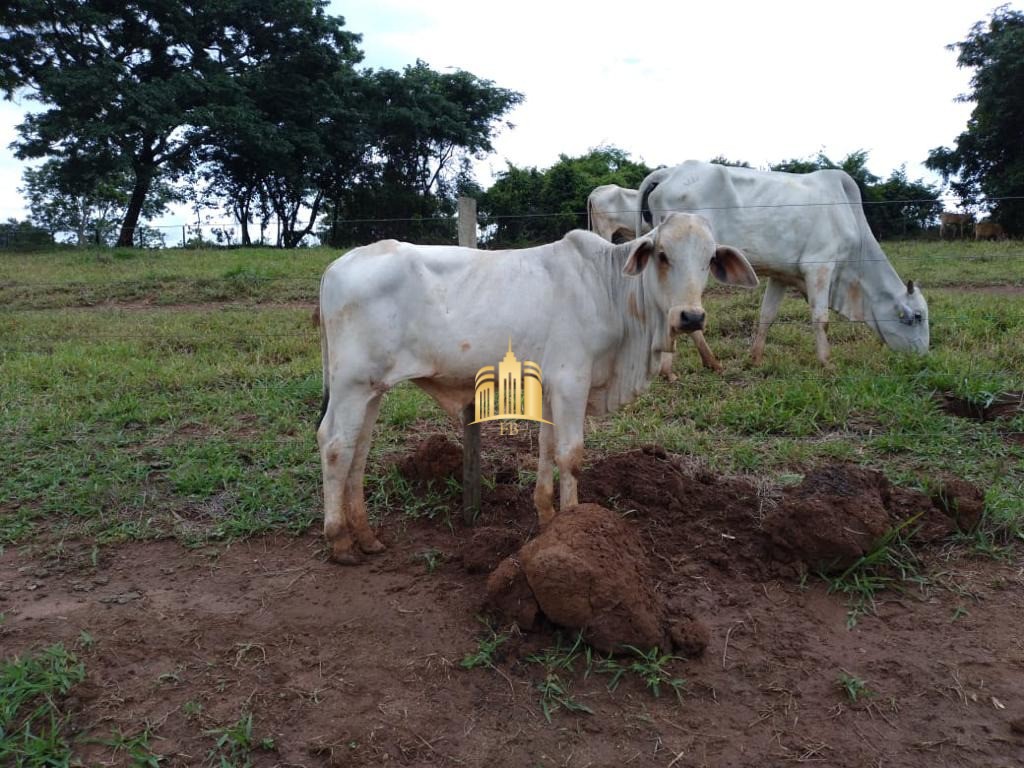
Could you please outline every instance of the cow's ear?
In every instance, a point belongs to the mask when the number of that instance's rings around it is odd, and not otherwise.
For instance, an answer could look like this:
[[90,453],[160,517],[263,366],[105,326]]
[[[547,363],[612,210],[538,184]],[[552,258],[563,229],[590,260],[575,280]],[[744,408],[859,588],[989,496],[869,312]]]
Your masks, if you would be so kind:
[[654,252],[655,248],[654,241],[650,238],[646,237],[632,241],[629,256],[624,266],[622,271],[624,275],[632,277],[638,276],[643,271]]
[[721,245],[716,248],[715,254],[711,260],[711,271],[714,277],[722,283],[752,288],[757,286],[759,281],[751,265],[740,251],[730,246]]

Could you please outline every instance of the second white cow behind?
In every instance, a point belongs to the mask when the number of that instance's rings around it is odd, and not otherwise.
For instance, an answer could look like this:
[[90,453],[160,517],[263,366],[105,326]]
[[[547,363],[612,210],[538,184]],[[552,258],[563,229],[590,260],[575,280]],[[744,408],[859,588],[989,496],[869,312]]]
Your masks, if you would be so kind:
[[635,219],[635,229],[640,232],[676,211],[697,212],[709,221],[714,236],[741,249],[760,276],[768,278],[752,353],[755,364],[761,360],[769,327],[775,320],[787,286],[798,288],[809,301],[818,359],[825,364],[830,356],[826,330],[830,310],[874,329],[888,346],[897,351],[925,353],[929,345],[928,305],[912,280],[904,284],[871,233],[863,211],[860,193],[854,179],[840,170],[823,170],[807,174],[766,172],[689,160],[673,168],[652,173],[640,184],[641,212]]
[[716,244],[704,219],[684,214],[669,216],[647,236],[616,246],[589,232],[573,231],[557,243],[516,251],[482,251],[450,246],[419,246],[391,240],[356,249],[329,265],[321,281],[320,302],[325,408],[317,434],[324,480],[325,534],[335,561],[348,564],[384,548],[369,527],[363,493],[363,474],[382,395],[398,383],[410,379],[431,395],[454,420],[474,398],[474,381],[479,369],[495,362],[511,343],[517,357],[541,364],[545,423],[540,428],[538,474],[534,497],[541,526],[553,518],[553,466],[560,467],[560,508],[577,504],[577,480],[582,464],[585,414],[599,415],[628,403],[646,389],[675,333],[695,330],[703,326],[702,294],[710,273],[723,282],[754,287],[758,279],[742,254],[731,247]]

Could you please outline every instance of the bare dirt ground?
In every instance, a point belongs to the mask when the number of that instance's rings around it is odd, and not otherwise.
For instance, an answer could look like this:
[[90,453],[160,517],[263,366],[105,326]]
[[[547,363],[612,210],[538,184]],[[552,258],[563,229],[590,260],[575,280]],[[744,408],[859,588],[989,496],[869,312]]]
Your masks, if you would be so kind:
[[[76,730],[94,737],[152,727],[151,748],[172,765],[211,764],[215,737],[207,732],[232,723],[250,710],[256,738],[273,737],[274,747],[253,752],[254,765],[679,766],[770,766],[809,762],[832,766],[1019,766],[1024,758],[1024,569],[1019,551],[1002,560],[952,553],[943,536],[951,529],[929,510],[930,532],[916,545],[929,583],[922,588],[882,592],[877,611],[848,629],[846,598],[829,594],[821,579],[802,576],[789,551],[780,554],[778,516],[797,500],[739,478],[722,478],[653,448],[597,459],[581,477],[582,497],[620,512],[636,531],[656,568],[658,593],[708,627],[709,642],[702,656],[673,662],[671,672],[687,681],[681,702],[670,691],[655,699],[635,677],[609,692],[606,678],[576,666],[571,693],[594,714],[556,712],[548,724],[538,704],[542,670],[526,657],[556,643],[552,627],[513,637],[495,653],[495,668],[461,669],[459,661],[478,647],[487,573],[536,531],[530,488],[515,482],[517,471],[530,465],[528,438],[485,452],[485,465],[497,477],[476,530],[429,520],[386,519],[381,530],[388,552],[348,569],[326,562],[318,535],[267,537],[191,550],[171,541],[133,543],[93,552],[91,545],[67,543],[59,560],[8,549],[0,559],[0,643],[5,657],[58,641],[77,648],[89,674],[64,703]],[[827,494],[835,494],[834,515],[860,498],[902,509],[927,499],[871,490],[869,480],[841,473],[821,476],[810,509],[828,509]],[[95,743],[77,743],[76,752],[87,765],[129,764],[127,756]],[[405,469],[417,483],[445,468],[435,441],[426,468],[406,458]],[[865,681],[865,695],[852,702],[838,683],[843,674]],[[430,551],[439,564],[430,572],[422,554]]]

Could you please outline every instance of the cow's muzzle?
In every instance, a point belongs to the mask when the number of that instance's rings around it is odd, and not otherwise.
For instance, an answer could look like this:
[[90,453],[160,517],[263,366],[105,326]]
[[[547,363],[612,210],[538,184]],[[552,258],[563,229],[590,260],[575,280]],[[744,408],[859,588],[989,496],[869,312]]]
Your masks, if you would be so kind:
[[679,318],[678,329],[683,332],[689,332],[700,331],[704,329],[706,315],[704,311],[698,310],[681,310]]

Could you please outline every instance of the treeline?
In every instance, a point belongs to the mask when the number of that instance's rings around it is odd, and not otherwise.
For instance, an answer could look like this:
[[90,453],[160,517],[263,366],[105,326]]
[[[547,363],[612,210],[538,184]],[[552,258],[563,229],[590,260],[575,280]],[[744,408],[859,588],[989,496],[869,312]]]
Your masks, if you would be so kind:
[[[242,244],[250,243],[249,222],[280,222],[279,246],[295,247],[319,220],[419,217],[428,220],[453,211],[457,193],[471,183],[469,159],[489,152],[504,115],[522,100],[522,95],[464,71],[436,72],[421,61],[400,71],[361,68],[360,36],[345,29],[343,17],[326,14],[326,0],[223,0],[213,3],[184,0],[130,0],[120,3],[40,2],[17,0],[0,8],[0,87],[8,98],[21,93],[45,106],[41,112],[29,114],[18,128],[15,152],[22,159],[50,158],[41,166],[25,173],[23,189],[37,226],[50,231],[73,231],[80,242],[111,237],[121,246],[144,244],[152,235],[139,222],[162,213],[173,200],[230,210],[240,225]],[[379,234],[369,224],[355,235],[366,240]]]
[[[478,207],[488,244],[493,247],[510,247],[559,239],[569,228],[587,226],[585,211],[587,195],[597,186],[610,183],[635,190],[652,168],[631,160],[625,151],[612,147],[602,147],[576,158],[563,155],[549,169],[519,168],[510,164],[489,189],[481,195]],[[917,236],[938,222],[940,188],[920,180],[909,180],[904,167],[894,170],[884,180],[867,169],[868,152],[859,149],[836,163],[822,153],[808,159],[791,159],[769,165],[765,170],[806,173],[822,169],[840,169],[850,174],[859,186],[868,223],[878,239]],[[749,163],[717,156],[709,162],[750,168]]]
[[[343,17],[326,14],[326,0],[127,0],[121,3],[83,3],[76,0],[13,0],[0,6],[0,89],[6,97],[25,96],[43,106],[18,125],[17,157],[46,161],[24,173],[22,190],[31,210],[31,223],[0,224],[0,240],[71,232],[79,244],[158,245],[164,240],[141,222],[163,214],[172,202],[190,202],[198,218],[203,210],[229,210],[240,227],[239,243],[263,242],[271,221],[273,243],[294,248],[309,233],[337,246],[396,236],[423,242],[452,240],[456,197],[462,193],[478,197],[484,231],[494,246],[554,240],[572,226],[585,226],[585,199],[594,187],[611,182],[634,189],[650,169],[615,147],[602,147],[576,158],[563,155],[549,169],[509,166],[485,192],[473,178],[470,162],[493,152],[493,139],[523,95],[461,70],[437,72],[421,61],[402,70],[361,68],[360,36],[346,29]],[[977,104],[954,146],[932,149],[925,164],[940,174],[966,210],[987,214],[1012,234],[1024,234],[1024,13],[1002,6],[950,49],[958,52],[958,66],[973,68],[972,92],[956,98]],[[841,167],[859,183],[871,229],[881,239],[916,235],[934,224],[940,187],[909,179],[901,166],[883,179],[867,170],[867,153],[859,150],[836,162],[824,155],[781,161],[769,169],[798,172]]]

